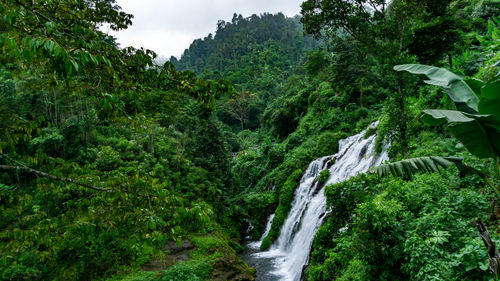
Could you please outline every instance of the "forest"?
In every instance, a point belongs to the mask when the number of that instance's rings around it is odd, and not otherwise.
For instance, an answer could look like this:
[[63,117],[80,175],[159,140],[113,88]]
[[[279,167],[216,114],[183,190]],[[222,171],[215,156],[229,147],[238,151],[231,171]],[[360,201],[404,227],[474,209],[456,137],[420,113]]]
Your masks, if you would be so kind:
[[[0,280],[216,281],[231,280],[343,281],[396,280],[434,281],[469,280],[492,281],[500,277],[500,254],[495,247],[500,238],[500,0],[304,0],[296,17],[267,13],[245,16],[235,13],[230,22],[219,20],[216,32],[194,41],[181,56],[158,64],[158,55],[152,50],[122,46],[101,27],[122,31],[131,25],[134,17],[114,0],[1,0],[0,5]],[[267,275],[272,262],[259,257],[279,248],[312,163],[333,154],[312,177],[311,196],[324,195],[324,206],[296,275]],[[354,135],[358,143],[371,142],[354,156],[367,161],[378,155],[383,163],[334,183],[332,170],[341,164]],[[307,222],[300,221],[308,211],[307,204],[290,232],[292,239]],[[254,250],[249,246],[251,241],[260,242]]]

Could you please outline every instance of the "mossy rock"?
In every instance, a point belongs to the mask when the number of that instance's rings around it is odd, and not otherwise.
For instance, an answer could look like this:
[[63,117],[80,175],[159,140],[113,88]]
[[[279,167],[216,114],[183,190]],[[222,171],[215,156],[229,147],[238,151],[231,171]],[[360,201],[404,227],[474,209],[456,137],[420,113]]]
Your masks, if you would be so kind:
[[210,275],[209,280],[216,281],[224,281],[228,280],[235,281],[254,281],[255,270],[246,264],[240,259],[237,259],[233,257],[229,257],[225,256],[217,261],[213,266],[213,270]]
[[189,260],[191,252],[197,248],[189,241],[190,240],[185,239],[178,243],[175,241],[168,241],[162,251],[163,255],[152,259],[141,267],[143,271],[155,271],[164,270],[171,267],[180,262]]

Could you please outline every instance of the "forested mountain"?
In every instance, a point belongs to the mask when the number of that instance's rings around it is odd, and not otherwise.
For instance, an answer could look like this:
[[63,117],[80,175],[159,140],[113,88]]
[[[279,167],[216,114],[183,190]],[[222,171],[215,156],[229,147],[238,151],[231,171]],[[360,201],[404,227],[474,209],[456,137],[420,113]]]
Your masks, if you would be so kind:
[[203,39],[196,39],[178,60],[173,56],[170,61],[180,70],[190,70],[205,76],[225,77],[235,84],[242,84],[250,82],[249,80],[258,80],[252,75],[259,75],[263,69],[280,69],[285,77],[301,64],[305,54],[318,45],[310,36],[304,36],[299,17],[289,18],[280,13],[273,14],[254,15],[244,19],[242,15],[234,14],[231,22],[218,21],[215,36],[210,34]]
[[[241,127],[255,129],[260,126],[259,120],[264,107],[286,91],[284,81],[295,74],[303,72],[303,64],[309,51],[319,46],[319,42],[308,36],[303,35],[302,25],[299,21],[300,17],[288,18],[279,13],[274,15],[270,14],[254,15],[244,19],[241,15],[234,14],[231,22],[218,21],[215,36],[209,35],[203,39],[196,39],[177,61],[173,56],[170,60],[178,70],[190,70],[207,79],[227,79],[240,92],[248,92],[254,94],[248,109],[248,116],[242,126],[238,120],[223,106],[218,111],[219,119],[241,131]],[[227,101],[230,97],[222,98],[221,104]]]
[[[339,141],[364,130],[378,120],[377,126],[366,131],[362,140],[376,135],[377,153],[388,153],[391,163],[379,168],[379,173],[360,174],[345,182],[325,185],[331,175],[325,168],[313,182],[326,197],[323,225],[316,232],[308,260],[299,270],[305,280],[494,280],[488,265],[488,252],[471,221],[484,220],[494,241],[498,239],[500,168],[500,73],[500,4],[497,0],[303,1],[301,15],[290,19],[281,14],[253,15],[247,18],[235,14],[230,22],[218,21],[216,34],[194,41],[181,57],[158,66],[154,51],[117,46],[115,39],[99,29],[104,23],[114,30],[126,29],[134,18],[111,0],[87,1],[46,1],[4,0],[0,6],[0,280],[255,280],[255,272],[237,254],[244,252],[244,238],[263,239],[260,247],[263,251],[276,244],[305,171],[313,160],[339,152]],[[256,268],[258,280],[270,266],[261,264]],[[267,233],[262,237],[270,214],[273,218]],[[355,157],[371,159],[363,149]],[[298,221],[293,232],[305,224]]]

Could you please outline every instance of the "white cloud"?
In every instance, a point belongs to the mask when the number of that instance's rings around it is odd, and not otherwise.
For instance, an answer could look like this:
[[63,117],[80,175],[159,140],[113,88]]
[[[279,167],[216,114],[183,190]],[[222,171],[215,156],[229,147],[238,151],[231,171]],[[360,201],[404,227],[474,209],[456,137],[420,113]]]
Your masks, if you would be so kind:
[[209,33],[215,33],[217,20],[230,21],[234,13],[241,14],[245,17],[255,14],[259,14],[267,12],[272,13],[282,12],[286,15],[291,17],[300,13],[300,6],[303,0],[116,0],[123,10],[134,15],[133,24],[126,30],[110,33],[117,37],[121,47],[133,46],[137,48],[142,47],[152,50],[165,57],[180,56],[194,39],[206,37]]

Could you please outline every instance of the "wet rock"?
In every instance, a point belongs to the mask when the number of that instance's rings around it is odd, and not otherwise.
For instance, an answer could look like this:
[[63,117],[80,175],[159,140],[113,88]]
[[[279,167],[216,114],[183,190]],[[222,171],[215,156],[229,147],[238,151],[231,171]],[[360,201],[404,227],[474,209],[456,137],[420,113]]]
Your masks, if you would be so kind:
[[195,247],[189,240],[185,239],[183,240],[182,240],[180,245],[178,245],[176,241],[168,241],[165,246],[163,250],[164,252],[168,252],[170,254],[175,254],[186,251],[193,250]]
[[176,241],[168,241],[165,246],[163,250],[165,257],[163,258],[152,259],[147,263],[142,266],[142,271],[155,271],[164,270],[178,263],[179,262],[188,260],[190,258],[189,254],[197,248],[188,240],[183,240],[179,246]]
[[306,265],[303,265],[302,269],[301,276],[300,280],[303,281],[307,281],[306,272],[308,270],[309,266],[309,264],[304,264]]
[[315,195],[320,191],[324,184],[325,183],[321,183],[317,180],[319,179],[317,178],[315,179],[314,179],[311,185],[314,190],[313,193],[313,195]]
[[334,163],[335,165],[336,159],[336,158],[331,158],[329,162],[327,164],[327,169],[329,169]]

